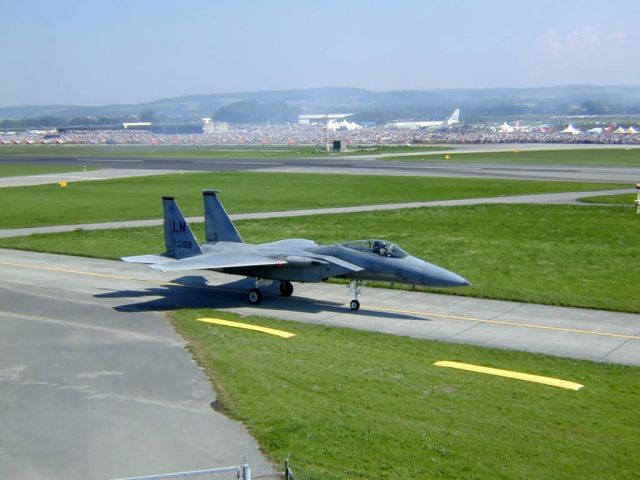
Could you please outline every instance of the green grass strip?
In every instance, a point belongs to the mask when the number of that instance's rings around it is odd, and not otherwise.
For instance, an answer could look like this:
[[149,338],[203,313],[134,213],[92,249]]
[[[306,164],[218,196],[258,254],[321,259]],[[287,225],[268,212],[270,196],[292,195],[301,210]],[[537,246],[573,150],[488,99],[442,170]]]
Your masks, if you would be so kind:
[[76,172],[86,170],[80,166],[48,165],[26,164],[13,163],[0,163],[0,177],[8,177],[34,175],[39,175],[55,173]]
[[325,175],[293,173],[201,172],[85,182],[69,182],[67,188],[60,188],[58,184],[0,189],[0,205],[7,205],[0,220],[0,229],[49,225],[91,223],[110,221],[162,218],[161,199],[163,195],[175,196],[186,216],[203,216],[201,189],[213,188],[221,189],[223,202],[229,213],[285,210],[467,198],[490,197],[520,194],[599,190],[610,188],[621,188],[619,184],[556,182],[544,182],[521,180],[497,180],[363,175]]
[[611,204],[614,205],[627,205],[633,207],[635,206],[635,202],[637,198],[637,194],[623,194],[619,195],[598,196],[590,197],[583,197],[579,199],[579,201],[587,203]]
[[[480,205],[467,207],[448,207],[413,209],[395,211],[242,221],[236,223],[246,242],[259,243],[286,238],[308,238],[324,243],[332,243],[361,238],[386,238],[397,243],[414,255],[459,273],[473,282],[473,286],[440,291],[447,293],[509,300],[634,312],[640,312],[636,267],[640,259],[637,241],[640,236],[640,220],[633,210],[592,206],[532,205]],[[0,246],[41,251],[108,258],[164,251],[162,228],[157,227],[98,231],[77,231],[71,233],[0,239]],[[194,224],[195,235],[203,242],[203,227]]]
[[[638,422],[634,415],[640,400],[639,368],[407,338],[368,332],[295,323],[260,317],[244,317],[240,321],[293,332],[296,336],[286,340],[272,336],[196,322],[200,316],[239,320],[236,315],[208,310],[179,310],[174,316],[178,331],[188,340],[190,350],[217,387],[217,407],[245,424],[269,457],[280,464],[289,454],[297,479],[405,478],[484,479],[631,479],[640,471]],[[586,386],[577,392],[537,384],[435,367],[434,361],[452,360],[578,381]]]
[[[190,145],[64,145],[16,145],[0,146],[0,155],[7,156],[75,156],[83,158],[114,158],[125,157],[158,158],[177,157],[206,159],[235,158],[284,158],[307,157],[323,157],[335,155],[333,151],[327,152],[324,145]],[[385,153],[403,153],[420,151],[446,150],[452,147],[430,146],[396,146],[354,145],[349,147],[349,151],[339,153],[339,155],[367,155]]]
[[435,162],[450,163],[488,163],[511,164],[583,165],[618,166],[640,166],[640,148],[583,149],[567,150],[520,150],[516,148],[514,150],[505,152],[489,152],[473,153],[451,152],[444,154],[422,156],[418,155],[390,157],[383,157],[384,160],[395,161]]

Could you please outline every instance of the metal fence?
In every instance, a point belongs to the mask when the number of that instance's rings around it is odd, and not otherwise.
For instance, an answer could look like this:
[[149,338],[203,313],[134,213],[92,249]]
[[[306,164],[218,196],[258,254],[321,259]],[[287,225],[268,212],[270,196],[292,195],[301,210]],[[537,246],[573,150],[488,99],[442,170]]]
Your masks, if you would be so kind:
[[213,475],[225,473],[231,473],[236,472],[236,479],[248,480],[252,480],[251,469],[248,464],[242,464],[242,465],[209,469],[160,474],[144,476],[122,478],[117,480],[152,480],[171,479],[193,477],[208,475]]
[[252,477],[251,469],[249,465],[245,463],[241,465],[208,469],[170,473],[157,474],[153,475],[132,477],[122,478],[113,480],[158,480],[182,478],[221,474],[226,473],[235,473],[237,480],[252,480],[271,478],[283,478],[286,480],[294,480],[294,475],[287,458],[285,462],[284,471],[277,474],[263,475]]

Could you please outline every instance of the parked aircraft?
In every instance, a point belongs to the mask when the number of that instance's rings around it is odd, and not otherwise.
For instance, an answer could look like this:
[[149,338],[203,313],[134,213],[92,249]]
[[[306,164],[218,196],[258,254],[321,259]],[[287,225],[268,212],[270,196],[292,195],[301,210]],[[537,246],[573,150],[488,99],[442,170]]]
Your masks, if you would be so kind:
[[429,130],[434,129],[439,129],[455,125],[460,123],[459,116],[460,118],[460,109],[456,108],[452,114],[443,121],[420,121],[398,122],[393,122],[387,125],[393,128],[404,130],[412,130],[425,129]]
[[206,244],[199,244],[181,211],[173,197],[163,197],[165,254],[123,257],[122,261],[149,264],[151,268],[164,272],[186,270],[210,270],[256,278],[255,286],[248,291],[248,301],[255,306],[262,301],[262,293],[259,287],[268,285],[274,281],[280,281],[280,293],[284,296],[291,296],[293,292],[292,282],[320,282],[332,277],[351,279],[349,290],[354,297],[350,304],[351,310],[358,310],[360,306],[359,298],[364,281],[386,281],[417,285],[445,287],[465,286],[470,284],[466,279],[445,269],[412,256],[391,242],[377,239],[360,240],[330,245],[319,245],[312,240],[302,239],[289,239],[255,245],[245,243],[220,202],[216,190],[204,190]]

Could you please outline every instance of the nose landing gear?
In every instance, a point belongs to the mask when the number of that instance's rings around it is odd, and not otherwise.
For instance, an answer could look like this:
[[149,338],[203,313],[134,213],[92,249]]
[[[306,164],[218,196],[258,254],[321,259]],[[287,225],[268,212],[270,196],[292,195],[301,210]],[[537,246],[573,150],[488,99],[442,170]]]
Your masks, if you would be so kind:
[[261,303],[262,299],[262,293],[260,289],[258,288],[252,288],[248,293],[248,299],[249,303],[253,305],[257,305]]
[[349,287],[349,294],[355,298],[350,302],[350,306],[351,310],[356,311],[360,309],[360,303],[358,299],[362,293],[362,289],[366,283],[359,280],[351,280]]
[[[260,278],[255,278],[255,287],[249,290],[248,295],[248,299],[249,303],[253,305],[257,305],[261,303],[263,295],[259,287],[265,287],[270,285],[274,282],[272,280]],[[293,291],[293,287],[291,287],[291,291]],[[282,292],[282,286],[281,289]]]

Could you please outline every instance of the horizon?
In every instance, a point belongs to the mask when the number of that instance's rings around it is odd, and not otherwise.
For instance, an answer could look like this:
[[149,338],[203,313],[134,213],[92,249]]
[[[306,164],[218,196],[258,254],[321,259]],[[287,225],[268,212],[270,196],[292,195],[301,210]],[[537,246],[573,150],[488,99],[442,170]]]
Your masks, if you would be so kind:
[[640,88],[640,83],[636,84],[601,85],[591,84],[573,84],[530,86],[515,87],[505,86],[470,88],[450,88],[414,89],[401,89],[379,90],[348,86],[329,86],[307,87],[268,90],[262,89],[254,90],[187,94],[171,97],[167,97],[157,98],[145,101],[125,103],[85,104],[60,103],[7,105],[0,105],[0,109],[7,108],[52,107],[109,107],[118,106],[141,105],[166,100],[172,100],[191,97],[201,97],[221,95],[237,95],[261,93],[316,90],[327,89],[352,89],[378,93],[403,92],[439,92],[505,90],[551,89],[558,88],[576,87],[599,88]]
[[640,13],[639,2],[622,0],[612,7],[604,2],[568,0],[559,4],[551,0],[539,0],[535,5],[498,0],[479,2],[464,0],[451,4],[407,0],[392,5],[380,0],[305,2],[278,0],[266,3],[190,0],[176,4],[167,0],[87,2],[34,0],[28,3],[8,2],[3,6],[3,27],[0,34],[4,69],[0,91],[0,106],[55,105],[87,106],[133,104],[186,96],[319,88],[323,85],[351,85],[375,92],[507,88],[539,88],[570,85],[623,86],[640,77],[640,65],[629,56],[640,43],[635,23]]

